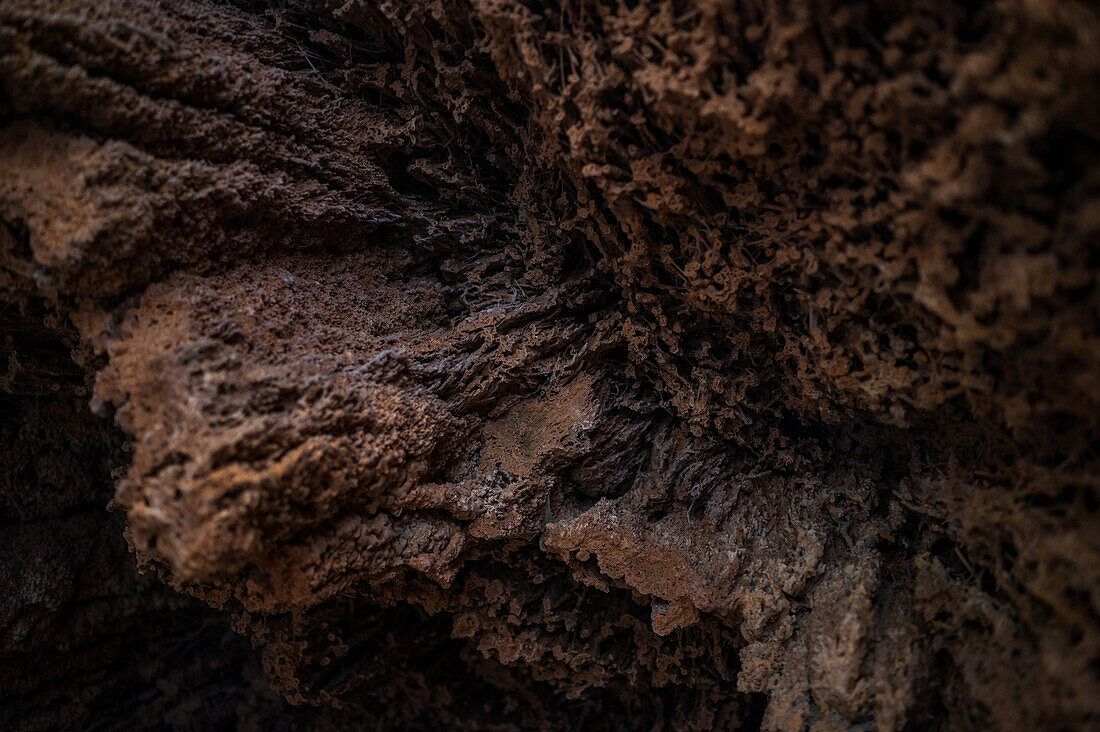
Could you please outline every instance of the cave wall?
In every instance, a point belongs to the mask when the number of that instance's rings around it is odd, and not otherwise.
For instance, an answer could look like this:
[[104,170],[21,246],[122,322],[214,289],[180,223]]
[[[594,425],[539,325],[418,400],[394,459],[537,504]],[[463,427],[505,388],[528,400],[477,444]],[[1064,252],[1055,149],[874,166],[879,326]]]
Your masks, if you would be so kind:
[[1077,2],[644,3],[434,2],[9,1],[0,6],[0,268],[4,460],[0,671],[8,726],[288,726],[850,729],[1085,728],[1100,716],[1100,523],[1097,518],[1098,305],[1100,14]]

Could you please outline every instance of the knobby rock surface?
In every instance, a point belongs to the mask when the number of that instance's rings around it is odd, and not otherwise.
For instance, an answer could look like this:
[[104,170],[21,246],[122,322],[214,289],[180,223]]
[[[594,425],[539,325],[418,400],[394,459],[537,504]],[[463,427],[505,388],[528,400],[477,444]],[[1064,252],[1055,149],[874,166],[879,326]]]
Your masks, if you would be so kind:
[[2,0],[0,14],[0,713],[4,728],[149,727],[576,729],[1070,729],[1100,723],[1100,11],[1078,0],[780,2],[509,0]]

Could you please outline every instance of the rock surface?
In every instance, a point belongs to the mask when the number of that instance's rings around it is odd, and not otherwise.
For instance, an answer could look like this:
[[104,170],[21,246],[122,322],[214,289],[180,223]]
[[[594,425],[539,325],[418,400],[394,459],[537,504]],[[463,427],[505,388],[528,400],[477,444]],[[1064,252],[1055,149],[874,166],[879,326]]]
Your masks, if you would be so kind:
[[5,0],[0,6],[0,411],[0,681],[4,728],[119,727],[690,729],[1060,729],[1100,724],[1100,104],[1100,12],[1079,1],[756,3],[450,1]]

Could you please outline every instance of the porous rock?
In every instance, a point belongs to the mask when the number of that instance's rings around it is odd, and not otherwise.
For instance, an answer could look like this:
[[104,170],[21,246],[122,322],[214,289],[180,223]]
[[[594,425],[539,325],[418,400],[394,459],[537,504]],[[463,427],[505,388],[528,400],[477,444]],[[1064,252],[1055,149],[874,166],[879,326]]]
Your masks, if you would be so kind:
[[4,551],[0,615],[4,717],[22,729],[81,724],[447,727],[714,729],[1086,728],[1100,719],[1099,300],[1096,239],[1100,231],[1100,14],[1078,1],[961,3],[528,2],[523,0],[299,1],[8,0],[0,6],[0,264],[3,313]]

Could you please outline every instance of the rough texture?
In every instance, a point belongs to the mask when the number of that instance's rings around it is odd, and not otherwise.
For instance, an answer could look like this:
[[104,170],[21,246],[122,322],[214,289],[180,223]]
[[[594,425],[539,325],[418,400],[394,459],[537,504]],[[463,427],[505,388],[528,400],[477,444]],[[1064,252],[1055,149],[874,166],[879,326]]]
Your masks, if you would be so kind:
[[546,3],[515,0],[331,2],[5,0],[0,6],[0,289],[2,480],[0,719],[22,730],[63,725],[595,729],[1057,729],[1100,725],[1100,288],[1100,13],[1082,2]]

